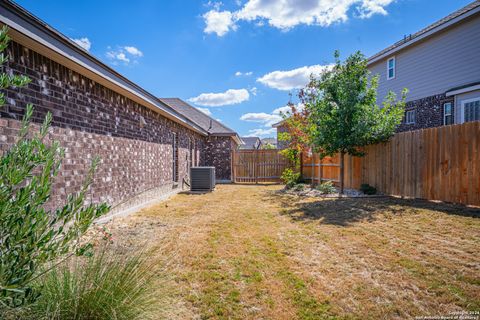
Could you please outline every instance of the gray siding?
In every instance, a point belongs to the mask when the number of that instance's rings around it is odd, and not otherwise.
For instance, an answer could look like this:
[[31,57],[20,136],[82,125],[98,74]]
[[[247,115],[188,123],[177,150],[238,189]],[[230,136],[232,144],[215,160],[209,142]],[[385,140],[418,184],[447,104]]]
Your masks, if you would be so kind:
[[[427,39],[404,49],[369,66],[372,73],[380,75],[378,94],[379,100],[383,100],[387,93],[391,90],[398,94],[406,87],[410,90],[406,100],[410,101],[442,93],[454,87],[480,81],[480,13],[451,28],[438,33]],[[393,56],[396,58],[396,77],[388,81],[386,77],[387,69],[387,59]]]

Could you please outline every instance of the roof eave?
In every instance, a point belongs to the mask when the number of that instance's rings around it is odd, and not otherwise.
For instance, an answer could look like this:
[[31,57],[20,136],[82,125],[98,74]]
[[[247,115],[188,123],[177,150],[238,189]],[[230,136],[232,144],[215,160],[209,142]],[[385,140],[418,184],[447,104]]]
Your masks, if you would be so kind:
[[122,94],[128,93],[127,97],[139,103],[143,104],[173,121],[178,123],[202,135],[206,136],[207,132],[184,117],[176,113],[169,107],[160,101],[154,96],[136,84],[126,78],[90,54],[59,32],[18,5],[8,0],[4,1],[0,1],[0,8],[2,8],[0,15],[0,25],[4,24],[10,27],[9,34],[13,40],[35,51],[41,51],[48,54],[49,58],[62,64],[66,61],[72,64],[67,66],[77,72],[88,77],[94,77],[93,81],[104,80],[102,84],[111,89]]
[[285,121],[287,119],[285,119],[272,125],[273,128],[277,128],[282,125]]
[[239,145],[241,145],[245,144],[238,134],[236,133],[212,133],[209,135],[213,136],[230,137]]
[[404,43],[385,52],[380,55],[374,55],[368,59],[368,64],[370,65],[375,63],[397,52],[415,44],[418,42],[452,26],[479,12],[480,12],[480,6],[479,6],[460,15],[432,29],[427,32]]

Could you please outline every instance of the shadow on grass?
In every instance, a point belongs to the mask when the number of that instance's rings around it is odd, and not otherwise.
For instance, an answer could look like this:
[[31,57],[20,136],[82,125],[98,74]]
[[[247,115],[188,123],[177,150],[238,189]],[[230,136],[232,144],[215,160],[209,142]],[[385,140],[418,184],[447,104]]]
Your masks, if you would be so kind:
[[422,210],[426,210],[454,215],[467,217],[480,218],[480,209],[460,205],[445,203],[437,203],[429,201],[417,199],[403,199],[391,197],[371,198],[327,198],[319,199],[289,195],[279,191],[268,193],[265,200],[272,201],[280,201],[282,208],[281,214],[288,216],[295,221],[317,221],[323,224],[327,224],[341,226],[348,226],[361,221],[373,221],[379,217],[387,215],[392,216],[400,216],[406,214],[414,214],[418,213]]

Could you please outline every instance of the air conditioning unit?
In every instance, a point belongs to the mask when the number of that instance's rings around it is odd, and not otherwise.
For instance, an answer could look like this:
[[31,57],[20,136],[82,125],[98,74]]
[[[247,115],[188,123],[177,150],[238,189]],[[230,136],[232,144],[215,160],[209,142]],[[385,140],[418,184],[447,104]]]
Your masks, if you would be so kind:
[[215,167],[193,167],[190,169],[191,191],[212,191],[215,187]]

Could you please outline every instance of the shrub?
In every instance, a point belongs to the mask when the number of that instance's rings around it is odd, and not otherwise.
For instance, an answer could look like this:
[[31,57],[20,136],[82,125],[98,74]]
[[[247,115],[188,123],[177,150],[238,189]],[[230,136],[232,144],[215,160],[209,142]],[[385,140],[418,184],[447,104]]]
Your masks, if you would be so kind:
[[365,194],[369,195],[373,195],[377,193],[377,191],[375,187],[371,186],[368,184],[361,184],[360,190]]
[[[78,193],[69,195],[65,205],[55,210],[50,211],[45,208],[50,196],[54,178],[58,174],[63,154],[58,142],[45,143],[53,115],[48,113],[38,133],[33,133],[29,126],[33,111],[33,107],[28,104],[19,132],[18,141],[0,157],[0,317],[11,309],[33,301],[39,296],[32,288],[31,284],[41,273],[42,266],[68,254],[83,254],[89,249],[89,244],[81,245],[78,241],[92,223],[94,219],[106,213],[110,208],[105,204],[84,206],[85,195],[92,182],[94,171],[99,159],[94,160],[81,189]],[[13,86],[21,87],[29,83],[28,77],[0,73],[0,90]],[[3,52],[8,43],[7,29],[3,27],[0,31],[0,64],[4,63],[7,59]],[[4,94],[0,92],[0,106],[4,101]]]
[[158,308],[158,297],[164,295],[158,293],[161,288],[156,280],[157,276],[153,271],[153,264],[149,263],[145,253],[136,253],[132,255],[125,255],[115,251],[111,252],[109,247],[105,246],[91,257],[75,257],[66,263],[60,265],[39,279],[36,285],[41,294],[38,300],[31,306],[29,319],[70,319],[75,320],[100,319],[147,319],[159,316],[153,308]]
[[285,183],[287,189],[289,189],[293,187],[298,183],[300,182],[300,178],[301,176],[300,172],[296,172],[292,169],[290,168],[288,168],[284,170],[281,176],[281,180]]
[[317,186],[317,190],[321,192],[323,194],[332,194],[337,192],[337,190],[334,186],[332,182],[333,181],[327,181],[323,183],[322,183]]

